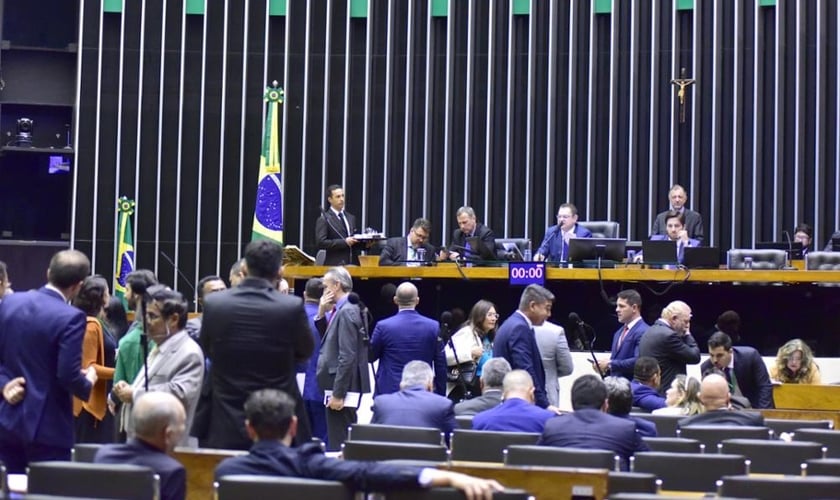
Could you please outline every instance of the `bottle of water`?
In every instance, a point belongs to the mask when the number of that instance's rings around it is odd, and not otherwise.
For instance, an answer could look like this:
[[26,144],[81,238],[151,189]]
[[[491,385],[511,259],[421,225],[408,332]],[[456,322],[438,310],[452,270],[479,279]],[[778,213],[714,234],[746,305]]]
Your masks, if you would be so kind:
[[747,257],[744,257],[744,266],[745,270],[752,270],[753,266],[753,258],[749,256],[745,256]]
[[524,261],[531,261],[532,259],[532,254],[531,245],[530,241],[529,241],[526,247],[523,255]]

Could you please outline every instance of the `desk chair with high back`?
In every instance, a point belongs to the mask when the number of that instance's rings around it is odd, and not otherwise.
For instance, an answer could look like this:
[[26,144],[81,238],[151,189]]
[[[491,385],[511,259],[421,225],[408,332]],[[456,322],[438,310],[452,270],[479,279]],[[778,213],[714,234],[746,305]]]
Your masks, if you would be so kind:
[[806,256],[806,270],[840,270],[840,252],[832,252],[819,251],[815,252],[809,252]]
[[228,475],[220,478],[214,485],[218,500],[231,500],[269,498],[309,498],[313,499],[350,500],[355,498],[354,490],[341,482],[291,477],[284,477],[253,475]]
[[840,458],[840,431],[836,430],[819,429],[811,428],[798,429],[794,432],[793,441],[799,441],[818,442],[827,447],[826,458]]
[[767,250],[745,249],[732,249],[727,252],[727,269],[734,269],[778,270],[784,268],[786,264],[786,252],[782,250]]
[[655,451],[677,453],[704,453],[705,449],[705,445],[694,439],[661,437],[642,437],[643,442],[648,445],[650,451]]
[[592,234],[592,238],[619,238],[620,224],[615,221],[579,221],[577,224],[589,230]]
[[93,463],[97,451],[105,445],[100,444],[87,443],[76,443],[71,451],[71,461],[76,462]]
[[459,429],[472,430],[472,425],[473,415],[456,415],[456,422]]
[[678,422],[687,417],[680,415],[656,415],[649,413],[631,413],[630,416],[648,420],[656,425],[657,433],[657,437],[677,437]]
[[155,499],[160,497],[159,476],[147,467],[124,464],[95,464],[64,461],[30,463],[28,471],[27,492],[34,494],[75,496],[93,498],[126,499]]
[[611,499],[615,494],[624,493],[642,493],[655,494],[659,491],[661,483],[655,474],[638,472],[610,471],[608,475],[608,493]]
[[504,451],[504,465],[536,465],[543,466],[600,468],[616,471],[620,470],[620,457],[611,451],[603,450],[572,448],[530,445],[510,445]]
[[717,488],[717,495],[764,500],[793,499],[820,499],[837,498],[840,491],[840,478],[820,476],[807,476],[761,477],[744,475],[722,477]]
[[816,429],[831,429],[834,421],[828,420],[805,420],[783,419],[765,418],[765,426],[773,430],[774,436],[778,436],[782,433],[792,433],[799,429],[815,428]]
[[787,442],[775,440],[751,439],[729,439],[723,441],[719,447],[719,452],[727,454],[737,454],[746,456],[751,461],[750,472],[766,474],[784,474],[797,475],[801,473],[801,464],[810,459],[824,458],[824,448],[821,444],[814,442]]
[[824,458],[820,459],[811,459],[807,460],[802,469],[803,475],[810,476],[816,475],[823,476],[836,476],[840,477],[840,459],[832,458]]
[[343,458],[349,460],[375,461],[388,460],[417,460],[435,462],[447,462],[449,458],[449,452],[445,446],[419,443],[406,443],[371,441],[362,441],[348,440],[343,443],[341,449]]
[[766,427],[727,425],[693,425],[678,429],[678,437],[690,439],[694,439],[705,445],[706,453],[715,453],[717,449],[717,445],[724,440],[729,439],[763,439],[768,440],[773,437],[772,430]]
[[638,452],[630,460],[632,472],[643,472],[655,474],[661,481],[661,489],[666,490],[678,490],[708,492],[713,492],[716,488],[716,480],[725,475],[749,474],[749,461],[742,455],[683,453],[646,452]]
[[375,424],[353,424],[349,427],[348,434],[348,440],[363,441],[397,442],[406,443],[420,443],[436,445],[445,444],[444,433],[437,428],[415,427]]
[[504,461],[503,451],[510,445],[535,445],[541,434],[533,433],[486,431],[456,429],[452,434],[450,444],[452,461],[459,461],[496,462],[500,463]]

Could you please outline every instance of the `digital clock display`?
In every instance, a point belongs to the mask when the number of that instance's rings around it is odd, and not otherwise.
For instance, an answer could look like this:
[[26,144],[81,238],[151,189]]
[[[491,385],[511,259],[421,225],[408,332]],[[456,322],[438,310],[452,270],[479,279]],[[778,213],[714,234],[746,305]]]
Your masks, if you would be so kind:
[[509,285],[526,286],[532,284],[544,285],[545,281],[545,264],[541,262],[511,262],[509,265]]

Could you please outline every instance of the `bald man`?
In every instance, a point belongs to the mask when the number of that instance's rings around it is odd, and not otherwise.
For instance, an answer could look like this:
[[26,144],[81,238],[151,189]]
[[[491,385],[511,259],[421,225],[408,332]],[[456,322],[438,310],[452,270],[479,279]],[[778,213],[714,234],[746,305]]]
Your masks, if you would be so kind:
[[186,413],[183,406],[177,398],[170,393],[153,391],[145,393],[137,399],[133,406],[132,417],[135,428],[135,437],[122,444],[114,444],[106,445],[98,451],[94,459],[94,463],[129,464],[150,467],[160,478],[160,500],[180,500],[185,498],[186,490],[186,469],[176,460],[168,455],[181,440],[185,432]]
[[478,430],[543,433],[545,422],[556,415],[555,412],[541,408],[535,405],[535,388],[533,380],[528,372],[520,369],[511,371],[505,375],[503,382],[503,402],[498,406],[475,415],[472,422],[473,429]]
[[409,361],[423,361],[432,366],[435,374],[434,386],[436,394],[445,395],[446,375],[446,363],[443,351],[443,344],[438,341],[439,326],[437,322],[418,313],[415,309],[420,300],[416,286],[409,282],[403,282],[397,288],[393,300],[399,311],[394,315],[378,322],[372,333],[369,357],[370,362],[379,361],[376,377],[375,395],[388,394],[399,391],[403,369]]
[[701,383],[700,398],[707,412],[679,420],[679,427],[685,427],[693,425],[725,425],[764,426],[764,417],[759,413],[732,409],[729,383],[722,374],[714,373],[706,376]]
[[663,395],[678,374],[686,374],[686,365],[700,363],[700,350],[689,329],[692,316],[691,308],[683,301],[673,301],[662,310],[661,317],[655,321],[653,325],[649,327],[640,340],[638,357],[648,356],[656,359],[661,371],[660,386],[659,392]]

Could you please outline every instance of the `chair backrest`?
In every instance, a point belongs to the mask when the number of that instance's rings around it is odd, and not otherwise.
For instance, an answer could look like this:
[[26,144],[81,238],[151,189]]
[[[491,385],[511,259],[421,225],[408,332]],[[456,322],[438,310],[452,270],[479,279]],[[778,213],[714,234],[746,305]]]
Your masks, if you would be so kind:
[[27,487],[28,493],[39,494],[120,499],[148,499],[159,498],[159,477],[150,468],[125,464],[97,464],[63,461],[37,462],[29,464]]
[[344,459],[351,460],[373,461],[388,460],[419,460],[437,462],[447,462],[449,458],[449,452],[445,446],[419,443],[403,443],[368,441],[348,441],[343,442],[341,449]]
[[642,437],[643,441],[647,444],[651,451],[669,452],[676,453],[703,453],[705,449],[705,445],[694,439],[661,437]]
[[[727,252],[727,265],[728,269],[744,269],[748,268],[755,269],[781,269],[785,266],[786,260],[786,251],[780,250],[731,249]],[[752,264],[747,265],[748,261]]]
[[608,475],[608,493],[611,499],[615,493],[649,493],[654,494],[658,492],[660,483],[655,474],[638,472],[622,472],[611,471]]
[[0,461],[0,498],[6,499],[9,495],[8,494],[7,470],[4,464]]
[[[384,494],[385,500],[463,500],[465,497],[463,492],[454,488],[446,487],[436,487],[436,488],[413,490],[392,491]],[[507,489],[501,492],[494,492],[492,496],[493,500],[532,500],[535,498],[531,494],[523,490],[513,489]]]
[[620,470],[620,457],[611,451],[605,450],[571,448],[530,445],[511,445],[503,452],[505,465],[535,465],[565,467],[576,467],[599,468],[616,471]]
[[751,461],[750,472],[755,473],[762,473],[789,474],[796,475],[801,473],[801,464],[810,459],[823,458],[823,445],[813,442],[787,442],[775,440],[749,439],[729,439],[722,442],[719,449],[721,453],[745,455]]
[[348,440],[361,441],[380,441],[387,442],[420,443],[438,445],[445,444],[444,435],[438,428],[414,427],[389,425],[371,424],[352,424],[349,429],[348,434]]
[[719,483],[717,492],[721,496],[774,500],[779,499],[828,498],[836,498],[840,489],[840,478],[817,476],[804,477],[800,476],[790,476],[778,477],[738,475],[723,477]]
[[770,439],[772,431],[766,427],[727,425],[693,425],[678,429],[678,437],[698,440],[704,445],[708,453],[714,453],[717,448],[717,444],[727,439]]
[[814,252],[808,252],[806,255],[806,270],[840,270],[840,252],[833,252],[818,251]]
[[825,458],[821,459],[810,459],[806,461],[803,471],[804,475],[840,476],[840,459],[832,458]]
[[97,451],[105,445],[100,444],[84,443],[74,444],[71,453],[71,460],[75,462],[93,463]]
[[650,452],[640,452],[631,457],[631,467],[633,472],[645,472],[654,474],[662,481],[661,488],[667,490],[680,490],[710,492],[715,491],[717,479],[725,475],[749,474],[749,464],[743,455],[716,454],[680,453]]
[[320,498],[341,499],[350,500],[354,498],[354,490],[341,482],[299,478],[255,475],[231,475],[222,477],[214,484],[218,500],[236,500],[248,498]]
[[509,445],[535,445],[541,434],[534,433],[483,431],[456,429],[452,434],[450,443],[452,460],[487,462],[504,462],[503,452]]
[[326,259],[326,251],[325,249],[321,249],[316,252],[315,263],[316,266],[323,266]]
[[805,420],[783,419],[777,419],[765,418],[765,426],[773,430],[775,436],[779,436],[783,432],[790,433],[794,432],[798,429],[812,428],[825,429],[830,429],[833,425],[833,420]]
[[593,238],[619,238],[620,224],[615,221],[579,221],[578,224],[591,232]]
[[817,429],[809,428],[795,430],[793,440],[796,441],[801,441],[818,442],[827,447],[826,458],[840,458],[840,431],[836,430]]
[[464,429],[468,430],[472,429],[472,425],[473,415],[459,415],[455,417],[459,429]]
[[657,435],[660,437],[677,437],[678,422],[686,417],[685,416],[671,415],[656,415],[648,413],[631,413],[631,416],[645,419],[654,423],[657,429]]

